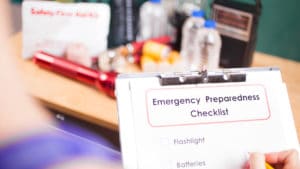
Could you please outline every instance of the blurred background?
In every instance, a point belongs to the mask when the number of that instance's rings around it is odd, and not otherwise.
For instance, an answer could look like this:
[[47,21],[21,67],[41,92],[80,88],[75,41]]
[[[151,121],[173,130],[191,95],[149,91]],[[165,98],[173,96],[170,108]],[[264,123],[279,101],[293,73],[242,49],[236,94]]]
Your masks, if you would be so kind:
[[[300,11],[297,9],[300,5],[300,0],[290,0],[286,1],[278,0],[262,0],[263,9],[258,29],[258,39],[256,49],[258,51],[298,61],[300,61],[300,50],[299,46],[300,40],[300,22],[297,21],[300,17]],[[13,20],[13,27],[14,25],[13,33],[21,31],[21,0],[11,0],[11,4]],[[78,2],[97,2],[97,0],[73,0]],[[208,0],[207,7],[206,11],[209,12],[209,4],[214,0]],[[238,0],[249,3],[254,3],[254,0]],[[72,0],[61,0],[59,1],[71,2]],[[136,0],[140,3],[146,0]],[[110,0],[105,0],[108,2]],[[104,1],[98,0],[102,2]]]

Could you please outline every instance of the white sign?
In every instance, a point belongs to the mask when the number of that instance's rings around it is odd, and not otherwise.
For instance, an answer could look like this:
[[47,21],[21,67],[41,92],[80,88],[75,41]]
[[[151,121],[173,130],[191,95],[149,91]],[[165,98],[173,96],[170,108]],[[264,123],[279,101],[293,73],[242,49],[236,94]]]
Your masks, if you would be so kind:
[[71,44],[81,45],[87,48],[87,52],[89,57],[97,56],[99,53],[107,49],[107,38],[109,31],[110,13],[110,9],[107,4],[95,3],[64,3],[45,1],[24,1],[22,5],[23,35],[23,58],[31,58],[35,52],[40,50],[58,56],[63,56],[68,45]]

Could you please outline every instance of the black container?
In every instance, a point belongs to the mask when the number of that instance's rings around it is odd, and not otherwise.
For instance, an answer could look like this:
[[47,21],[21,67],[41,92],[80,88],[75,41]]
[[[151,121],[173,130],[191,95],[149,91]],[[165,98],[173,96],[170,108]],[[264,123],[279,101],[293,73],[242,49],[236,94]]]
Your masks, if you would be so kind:
[[172,48],[175,50],[180,51],[181,49],[182,32],[183,27],[184,23],[189,16],[185,12],[177,10],[174,10],[174,11],[170,17],[169,16],[169,21],[176,30],[176,36],[175,40],[172,45]]
[[111,16],[109,39],[109,42],[108,47],[111,48],[126,44],[130,42],[135,41],[137,32],[137,23],[139,8],[138,1],[136,0],[110,0]]
[[260,0],[256,0],[256,4],[250,4],[239,2],[235,0],[214,0],[212,7],[212,17],[217,23],[217,28],[221,35],[222,43],[220,63],[221,68],[222,67],[228,68],[233,67],[247,67],[251,65],[256,45],[257,34],[258,24],[262,6]]

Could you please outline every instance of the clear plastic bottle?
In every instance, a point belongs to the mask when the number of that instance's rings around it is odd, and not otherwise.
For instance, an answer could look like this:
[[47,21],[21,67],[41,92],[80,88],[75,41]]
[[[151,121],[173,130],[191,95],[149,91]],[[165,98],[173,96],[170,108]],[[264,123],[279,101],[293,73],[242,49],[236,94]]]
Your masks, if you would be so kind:
[[180,54],[182,57],[185,67],[184,69],[187,71],[194,71],[199,70],[200,58],[200,47],[197,38],[197,32],[201,29],[203,28],[205,20],[204,17],[204,12],[201,10],[195,10],[192,12],[192,16],[188,18],[185,22],[183,26],[182,35],[181,49]]
[[216,22],[212,20],[207,20],[206,22],[205,20],[204,28],[200,29],[197,34],[197,38],[200,46],[200,56],[199,54],[200,61],[199,68],[202,69],[207,69],[209,70],[214,69],[218,69],[219,67],[220,58],[221,42],[221,38],[219,33],[216,29]]
[[173,5],[174,6],[168,5],[170,6],[166,9],[169,9],[169,16],[168,16],[171,27],[170,29],[175,33],[170,35],[174,36],[173,40],[173,44],[172,45],[173,49],[180,51],[181,47],[182,35],[183,23],[184,25],[185,20],[189,18],[194,10],[205,10],[206,0],[163,0],[164,4],[168,3]]
[[139,28],[138,40],[146,40],[152,38],[163,36],[167,34],[167,26],[168,22],[167,17],[167,13],[163,6],[161,2],[161,0],[149,0],[142,5],[140,9]]

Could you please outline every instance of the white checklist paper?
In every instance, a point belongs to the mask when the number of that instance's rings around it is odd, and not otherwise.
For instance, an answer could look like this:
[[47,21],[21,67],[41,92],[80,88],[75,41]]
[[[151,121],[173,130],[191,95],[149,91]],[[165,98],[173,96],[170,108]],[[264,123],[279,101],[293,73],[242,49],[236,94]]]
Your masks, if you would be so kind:
[[186,85],[161,86],[157,76],[153,75],[143,76],[128,76],[120,77],[117,81],[117,94],[123,163],[125,168],[136,169],[140,168],[145,169],[151,168],[162,169],[178,169],[182,168],[199,169],[241,169],[246,162],[248,152],[270,152],[299,147],[285,85],[281,80],[279,71],[260,71],[247,73],[247,81],[234,83],[213,83]]

